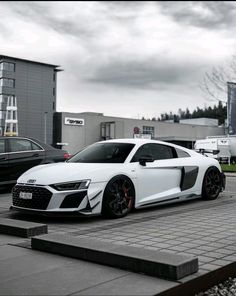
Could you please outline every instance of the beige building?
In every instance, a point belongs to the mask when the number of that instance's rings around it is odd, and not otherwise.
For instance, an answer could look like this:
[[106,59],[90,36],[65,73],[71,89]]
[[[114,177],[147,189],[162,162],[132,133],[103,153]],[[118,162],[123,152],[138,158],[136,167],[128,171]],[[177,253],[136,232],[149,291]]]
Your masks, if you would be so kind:
[[[189,124],[163,122],[157,121],[143,120],[109,116],[105,116],[101,113],[86,112],[78,113],[58,112],[54,114],[54,146],[60,146],[64,149],[67,149],[70,153],[74,153],[95,142],[108,139],[124,138],[143,137],[167,141],[181,145],[190,148],[192,148],[196,140],[205,138],[208,136],[224,135],[225,131],[223,127],[213,126],[211,124],[207,125],[207,121],[205,121],[206,125]],[[57,143],[61,143],[61,145],[57,145]]]

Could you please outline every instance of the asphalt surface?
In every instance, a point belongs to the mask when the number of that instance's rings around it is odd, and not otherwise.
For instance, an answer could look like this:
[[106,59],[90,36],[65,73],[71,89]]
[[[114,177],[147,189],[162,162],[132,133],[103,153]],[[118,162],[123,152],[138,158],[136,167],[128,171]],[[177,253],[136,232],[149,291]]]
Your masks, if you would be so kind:
[[108,220],[101,217],[81,218],[49,218],[9,212],[12,195],[8,192],[0,193],[0,217],[48,224],[49,233],[68,234],[80,238],[88,238],[118,245],[164,251],[173,254],[186,254],[198,256],[199,262],[199,272],[180,281],[172,282],[101,265],[41,252],[30,249],[30,240],[7,235],[0,235],[0,295],[107,295],[154,295],[188,280],[236,261],[236,177],[228,174],[226,189],[216,201],[206,201],[199,199],[170,205],[135,211],[126,217],[118,220]]

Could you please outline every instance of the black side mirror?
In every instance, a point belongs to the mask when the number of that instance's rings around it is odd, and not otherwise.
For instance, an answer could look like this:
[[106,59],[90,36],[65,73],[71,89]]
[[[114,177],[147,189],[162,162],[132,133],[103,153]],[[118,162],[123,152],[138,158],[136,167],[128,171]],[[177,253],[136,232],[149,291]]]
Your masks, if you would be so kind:
[[153,162],[154,160],[152,156],[143,156],[139,158],[139,164],[143,166],[146,166],[146,163],[149,162]]

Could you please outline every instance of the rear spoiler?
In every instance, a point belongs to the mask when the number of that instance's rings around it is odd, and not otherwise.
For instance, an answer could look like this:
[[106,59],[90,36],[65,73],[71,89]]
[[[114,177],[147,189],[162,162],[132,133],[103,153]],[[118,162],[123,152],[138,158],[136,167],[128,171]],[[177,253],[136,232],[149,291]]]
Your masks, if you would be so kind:
[[209,153],[215,155],[219,154],[220,150],[214,150],[204,149],[203,148],[199,149],[195,150],[195,151],[204,155],[204,154]]

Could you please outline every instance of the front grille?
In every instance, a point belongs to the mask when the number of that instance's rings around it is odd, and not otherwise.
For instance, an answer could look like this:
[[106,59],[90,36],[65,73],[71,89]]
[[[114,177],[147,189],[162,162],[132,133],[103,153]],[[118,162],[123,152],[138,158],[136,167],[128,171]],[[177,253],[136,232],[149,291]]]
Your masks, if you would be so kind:
[[[49,190],[46,189],[41,187],[31,186],[26,186],[16,185],[13,189],[13,206],[35,209],[46,210],[47,207],[50,201],[52,194]],[[32,199],[23,199],[18,196],[20,196],[20,192],[23,192],[32,193]]]
[[64,199],[60,207],[61,208],[78,208],[80,204],[84,198],[87,194],[87,190],[79,192],[78,192],[74,194],[67,195]]

